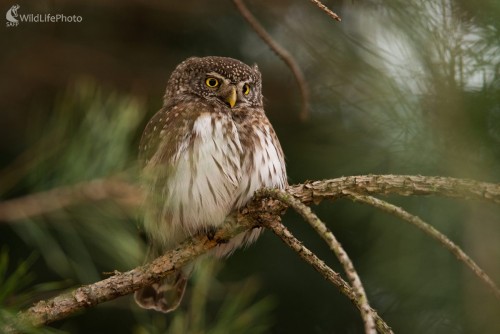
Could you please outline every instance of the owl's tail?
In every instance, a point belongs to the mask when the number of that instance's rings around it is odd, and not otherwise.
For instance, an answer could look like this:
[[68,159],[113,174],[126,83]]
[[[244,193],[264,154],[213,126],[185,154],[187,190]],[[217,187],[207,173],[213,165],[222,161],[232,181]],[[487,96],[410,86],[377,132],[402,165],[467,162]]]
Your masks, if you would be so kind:
[[182,269],[174,272],[161,281],[140,289],[141,290],[136,291],[134,295],[136,303],[141,307],[147,309],[153,309],[160,312],[167,313],[175,310],[179,305],[183,297],[188,279],[189,274],[186,274]]
[[[138,290],[134,294],[136,303],[141,307],[147,309],[152,309],[161,312],[166,313],[174,311],[181,303],[186,287],[188,279],[193,269],[193,265],[190,264],[175,271],[162,280]],[[156,258],[164,252],[164,249],[153,242],[151,242],[146,256],[146,263]]]

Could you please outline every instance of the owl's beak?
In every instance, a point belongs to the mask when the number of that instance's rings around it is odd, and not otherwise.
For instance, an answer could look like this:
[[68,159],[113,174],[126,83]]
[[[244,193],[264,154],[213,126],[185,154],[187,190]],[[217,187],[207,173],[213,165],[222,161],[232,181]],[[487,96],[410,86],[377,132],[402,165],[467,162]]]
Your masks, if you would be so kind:
[[232,109],[236,103],[237,99],[236,88],[233,86],[232,86],[230,91],[225,98],[225,101],[229,104]]

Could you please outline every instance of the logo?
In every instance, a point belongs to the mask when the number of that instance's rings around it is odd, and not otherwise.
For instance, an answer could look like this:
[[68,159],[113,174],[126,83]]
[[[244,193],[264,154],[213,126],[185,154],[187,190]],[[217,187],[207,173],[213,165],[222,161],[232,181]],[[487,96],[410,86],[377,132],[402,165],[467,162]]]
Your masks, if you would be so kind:
[[21,7],[17,4],[15,5],[14,5],[7,11],[6,16],[7,21],[6,25],[7,27],[11,27],[18,26],[19,22],[17,18],[18,16],[17,10]]
[[11,7],[6,13],[6,27],[17,27],[20,22],[27,23],[79,23],[83,21],[82,16],[76,15],[53,14],[49,13],[40,14],[17,14],[20,7],[17,3]]

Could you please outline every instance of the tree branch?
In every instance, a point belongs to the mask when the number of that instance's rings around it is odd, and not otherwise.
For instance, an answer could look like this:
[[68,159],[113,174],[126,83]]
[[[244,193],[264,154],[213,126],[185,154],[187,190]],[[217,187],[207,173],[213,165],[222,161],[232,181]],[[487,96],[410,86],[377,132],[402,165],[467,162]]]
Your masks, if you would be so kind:
[[425,195],[437,195],[454,198],[482,200],[500,204],[500,184],[488,183],[465,179],[461,179],[446,177],[420,176],[403,175],[363,175],[359,176],[351,176],[319,181],[308,181],[304,183],[291,186],[286,190],[295,197],[305,204],[318,203],[325,199],[335,199],[346,196],[350,192],[355,192],[359,194],[369,195],[373,194],[384,195],[418,196]]
[[[346,196],[351,192],[368,195],[372,194],[387,195],[415,196],[420,195],[436,195],[454,198],[484,200],[500,204],[500,184],[488,183],[471,180],[443,177],[400,175],[363,175],[359,176],[351,176],[319,181],[309,181],[291,186],[286,190],[304,204],[318,203],[326,199],[335,199]],[[58,188],[5,201],[0,203],[0,221],[14,221],[47,213],[86,201],[96,201],[109,199],[114,200],[125,207],[133,208],[139,206],[143,199],[142,191],[139,186],[117,179],[99,179],[91,181]],[[269,208],[271,212],[278,213],[283,208],[277,203]]]
[[143,200],[141,189],[137,186],[119,179],[109,178],[111,179],[98,179],[87,182],[83,182],[75,185],[61,187],[5,201],[0,203],[0,222],[14,221],[34,217],[56,211],[77,204],[88,201],[114,200],[124,207],[138,207]]
[[[278,236],[305,261],[316,269],[322,275],[339,289],[339,291],[349,298],[358,309],[362,312],[363,306],[353,289],[343,280],[339,274],[334,271],[298,240],[297,240],[287,228],[277,220],[273,220],[264,223],[263,225],[273,231]],[[392,330],[378,314],[374,309],[370,309],[370,312],[374,317],[377,329],[381,333],[386,334],[393,333]]]
[[160,280],[177,269],[184,266],[196,258],[214,248],[217,244],[225,242],[238,234],[255,226],[249,218],[241,218],[237,224],[226,223],[211,239],[203,235],[193,237],[185,241],[177,248],[168,252],[152,261],[152,262],[123,273],[116,272],[114,276],[92,284],[83,286],[67,293],[62,294],[51,299],[39,302],[28,309],[18,314],[18,320],[22,323],[28,323],[34,326],[44,325],[67,317],[80,310],[132,293],[142,287],[149,285]]
[[457,259],[462,262],[484,283],[489,287],[497,298],[500,299],[500,291],[498,287],[490,277],[457,245],[443,234],[433,227],[425,222],[417,216],[411,214],[401,208],[389,203],[370,196],[359,195],[354,193],[349,193],[348,197],[354,201],[358,201],[372,206],[394,215],[412,224],[429,236],[436,240],[449,251],[456,256]]
[[[66,317],[79,310],[131,293],[139,288],[150,284],[166,276],[176,268],[180,267],[216,246],[222,240],[228,240],[233,236],[255,226],[260,223],[269,228],[333,283],[360,308],[361,304],[350,286],[291,235],[278,221],[285,207],[282,203],[272,199],[265,200],[256,198],[238,215],[238,224],[231,226],[224,226],[211,241],[206,236],[197,236],[185,242],[181,246],[148,264],[83,287],[48,300],[39,302],[27,310],[20,313],[18,319],[37,325],[47,324]],[[305,204],[317,203],[324,199],[332,199],[351,195],[353,191],[358,194],[372,194],[377,193],[381,195],[395,194],[407,196],[414,195],[438,195],[457,198],[487,200],[500,205],[500,185],[469,180],[441,177],[432,177],[399,175],[367,175],[346,177],[321,181],[310,181],[289,187],[286,191]],[[49,201],[67,198],[60,206],[52,205],[52,208],[58,208],[86,199],[97,200],[111,197],[108,191],[94,193],[95,188],[118,189],[109,186],[115,181],[101,180],[100,181],[52,190],[44,193],[31,195]],[[143,199],[137,186],[129,185],[124,188],[122,183],[117,183],[117,187],[126,191],[110,192],[120,198],[135,198],[128,204],[135,206]],[[373,313],[376,321],[377,329],[383,333],[393,333],[377,314]],[[17,204],[17,208],[23,212],[30,212],[22,204],[27,205],[24,199],[16,203],[14,199],[9,205]],[[36,213],[40,211],[31,210]]]
[[291,207],[297,211],[316,231],[328,245],[344,268],[358,301],[360,305],[360,311],[365,327],[365,333],[370,334],[376,334],[374,319],[368,299],[360,278],[352,262],[346,252],[333,234],[309,207],[305,205],[285,191],[278,189],[271,189],[267,188],[261,190],[257,193],[257,197],[269,197],[274,198]]

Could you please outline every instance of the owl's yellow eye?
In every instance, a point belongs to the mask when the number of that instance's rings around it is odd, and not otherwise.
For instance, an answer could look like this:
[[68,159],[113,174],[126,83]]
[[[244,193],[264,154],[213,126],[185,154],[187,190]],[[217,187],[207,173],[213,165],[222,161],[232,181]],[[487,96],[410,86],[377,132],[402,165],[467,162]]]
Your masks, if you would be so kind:
[[248,95],[250,92],[250,86],[247,84],[246,83],[243,87],[243,93],[244,95]]
[[207,78],[205,82],[207,86],[213,88],[218,86],[219,85],[219,81],[216,78],[210,77],[208,78]]

